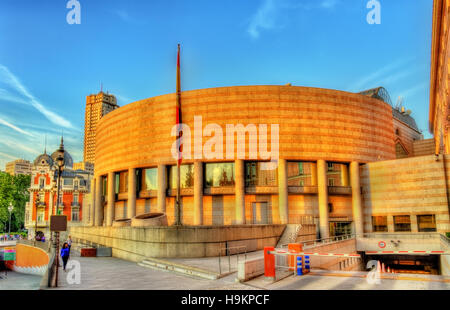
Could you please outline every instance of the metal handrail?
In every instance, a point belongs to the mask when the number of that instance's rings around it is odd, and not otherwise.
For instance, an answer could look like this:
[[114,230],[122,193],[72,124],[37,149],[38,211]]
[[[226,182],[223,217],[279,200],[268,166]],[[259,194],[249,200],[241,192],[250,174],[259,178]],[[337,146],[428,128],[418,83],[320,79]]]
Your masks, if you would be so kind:
[[[304,246],[308,245],[312,243],[315,246],[319,244],[324,244],[346,240],[348,240],[356,237],[365,238],[373,238],[382,236],[385,238],[400,238],[398,237],[407,238],[435,238],[439,236],[445,242],[450,246],[450,240],[444,235],[440,233],[434,232],[425,233],[421,232],[406,232],[388,233],[376,232],[374,233],[350,234],[346,235],[336,236],[327,238],[317,239],[299,242],[297,242],[304,245]],[[288,246],[288,244],[282,244],[281,247],[284,248]]]
[[231,272],[231,256],[233,255],[237,255],[237,264],[239,264],[239,255],[243,254],[238,252],[235,254],[228,255],[230,249],[244,249],[244,261],[246,261],[247,257],[247,246],[243,246],[227,247],[219,249],[219,274],[222,274],[221,264],[222,250],[226,250],[226,255],[224,256],[228,256],[228,263],[229,267],[228,272]]

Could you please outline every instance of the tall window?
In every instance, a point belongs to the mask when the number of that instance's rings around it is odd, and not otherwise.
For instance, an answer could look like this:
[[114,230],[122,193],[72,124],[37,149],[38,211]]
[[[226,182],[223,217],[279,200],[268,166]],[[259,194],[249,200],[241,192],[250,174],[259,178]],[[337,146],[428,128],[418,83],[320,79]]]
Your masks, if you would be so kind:
[[269,170],[261,169],[267,167],[266,163],[256,162],[245,162],[245,176],[246,186],[277,186],[277,168]]
[[373,216],[372,219],[373,232],[388,232],[387,217],[388,216]]
[[214,187],[235,186],[235,181],[234,174],[235,170],[234,163],[205,163],[205,187]]
[[108,180],[107,181],[107,176],[105,176],[101,178],[102,180],[102,193],[104,197],[107,197],[107,188],[108,188],[107,184]]
[[78,204],[78,199],[79,197],[77,193],[74,193],[73,196],[73,202],[74,204]]
[[39,181],[39,188],[42,189],[45,187],[45,178],[40,178]]
[[[180,182],[181,188],[192,188],[194,185],[194,166],[195,165],[191,164],[180,165]],[[173,166],[169,167],[169,186],[172,190],[177,188],[176,176],[177,172],[177,166]]]
[[71,221],[76,222],[80,221],[79,220],[79,209],[78,207],[76,208],[72,208]]
[[123,193],[127,193],[128,191],[128,171],[122,171],[124,172],[116,173],[115,176],[115,192],[116,194]]
[[435,215],[419,215],[417,216],[418,226],[418,231],[421,232],[436,232],[436,226]]
[[39,209],[41,210],[38,210],[37,217],[37,222],[40,223],[44,222],[44,218],[45,214],[43,209]]
[[315,186],[314,182],[312,178],[313,169],[315,168],[312,163],[308,162],[287,162],[287,168],[288,186]]
[[151,168],[147,169],[143,169],[142,171],[141,186],[141,190],[157,190],[158,186],[157,180],[158,170],[157,168]]
[[409,214],[404,216],[394,216],[394,231],[397,232],[410,232],[411,230],[411,223]]
[[348,178],[348,166],[345,164],[336,163],[332,163],[328,162],[327,180],[328,186],[348,186],[349,181]]

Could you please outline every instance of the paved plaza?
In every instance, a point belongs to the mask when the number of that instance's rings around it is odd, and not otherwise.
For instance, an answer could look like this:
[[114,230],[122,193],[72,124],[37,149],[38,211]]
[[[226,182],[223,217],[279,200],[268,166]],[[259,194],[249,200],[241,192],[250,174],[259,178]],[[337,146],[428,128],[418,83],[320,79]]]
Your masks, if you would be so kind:
[[60,269],[59,278],[60,280],[58,289],[81,290],[187,290],[241,290],[254,289],[253,287],[243,284],[235,282],[236,273],[217,280],[209,280],[187,276],[165,271],[155,270],[139,266],[135,263],[115,258],[107,257],[93,257],[95,258],[75,256],[71,259],[80,261],[81,271],[81,284],[68,284],[66,280],[68,274]]
[[[266,280],[264,275],[244,283],[235,282],[238,273],[234,272],[227,276],[216,280],[211,280],[170,272],[142,267],[133,262],[123,260],[111,257],[80,257],[74,253],[72,260],[80,261],[81,271],[81,284],[68,284],[67,277],[71,274],[60,269],[59,284],[58,290],[178,290],[253,290],[257,289],[270,290],[450,290],[450,277],[415,275],[400,275],[399,280],[381,279],[381,284],[369,284],[366,279],[367,272],[346,272],[314,271],[309,275],[298,277],[291,276],[275,283]],[[176,259],[177,263],[212,270],[217,266],[217,258],[201,259]]]

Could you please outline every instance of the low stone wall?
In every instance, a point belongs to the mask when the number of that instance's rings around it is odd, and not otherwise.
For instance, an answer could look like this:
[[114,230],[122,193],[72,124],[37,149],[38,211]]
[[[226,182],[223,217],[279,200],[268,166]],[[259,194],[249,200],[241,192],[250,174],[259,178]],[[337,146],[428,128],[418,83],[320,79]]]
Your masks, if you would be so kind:
[[243,244],[248,243],[252,245],[252,250],[260,250],[267,246],[275,246],[286,225],[238,225],[234,226],[190,226],[148,227],[144,228],[136,227],[70,227],[70,234],[75,242],[97,246],[112,247],[112,256],[138,262],[147,257],[162,258],[178,257],[183,258],[208,257],[218,256],[220,251],[222,256],[226,254],[225,248],[234,245],[238,242]]
[[238,275],[237,277],[239,281],[246,281],[264,274],[264,259],[262,256],[261,258],[257,258],[249,260],[239,262],[238,267]]
[[[337,271],[362,271],[362,266],[361,259],[357,258],[347,257],[331,257],[311,256],[310,259],[312,269],[319,269]],[[357,253],[356,248],[356,239],[349,239],[351,240],[340,241],[321,245],[313,246],[308,246],[304,248],[304,251],[310,252],[327,253],[341,253],[350,254]]]

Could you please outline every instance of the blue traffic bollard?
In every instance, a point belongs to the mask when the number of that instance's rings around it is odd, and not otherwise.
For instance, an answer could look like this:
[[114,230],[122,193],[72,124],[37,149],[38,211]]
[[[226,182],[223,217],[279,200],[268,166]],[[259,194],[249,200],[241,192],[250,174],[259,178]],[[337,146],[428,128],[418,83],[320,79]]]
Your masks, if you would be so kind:
[[309,271],[310,271],[310,258],[309,256],[305,256],[305,269]]
[[303,275],[302,262],[302,257],[297,257],[297,274],[298,276],[302,276]]

